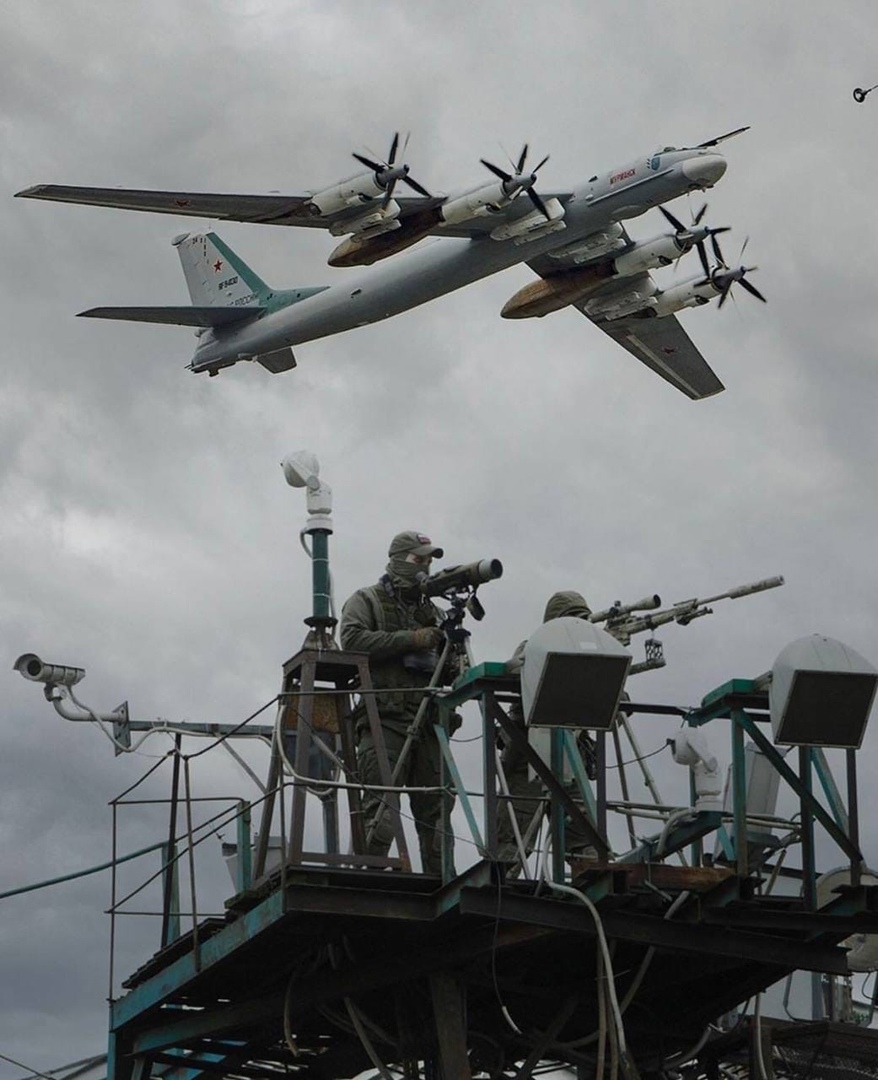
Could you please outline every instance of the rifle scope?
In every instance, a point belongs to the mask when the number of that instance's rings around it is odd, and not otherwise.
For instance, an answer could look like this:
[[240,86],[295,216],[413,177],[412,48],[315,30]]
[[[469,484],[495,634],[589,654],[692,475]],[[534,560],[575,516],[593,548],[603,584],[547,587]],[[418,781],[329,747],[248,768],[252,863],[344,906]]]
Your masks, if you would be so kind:
[[607,609],[593,614],[588,619],[593,623],[609,620],[613,620],[637,611],[658,609],[662,601],[657,593],[629,604],[623,605],[618,603]]
[[419,584],[421,594],[431,597],[442,595],[450,591],[468,588],[476,588],[481,584],[501,577],[503,572],[502,562],[497,559],[484,559],[473,563],[445,568]]

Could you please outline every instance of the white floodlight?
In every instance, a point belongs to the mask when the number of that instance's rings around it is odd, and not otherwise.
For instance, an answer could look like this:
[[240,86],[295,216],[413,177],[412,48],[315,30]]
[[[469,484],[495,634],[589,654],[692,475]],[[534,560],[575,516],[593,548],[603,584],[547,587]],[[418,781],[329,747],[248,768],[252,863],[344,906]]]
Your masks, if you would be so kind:
[[40,657],[32,653],[22,654],[16,661],[14,667],[23,677],[31,681],[39,682],[52,686],[59,686],[72,687],[78,683],[84,678],[86,673],[84,668],[63,665],[49,664],[42,661]]
[[769,707],[774,740],[779,745],[813,746],[858,749],[862,742],[878,684],[878,670],[853,649],[834,639],[816,634],[791,642],[778,656],[772,668],[769,689]]
[[530,636],[525,646],[521,678],[523,710],[527,724],[538,727],[561,727],[611,730],[618,709],[631,661],[631,654],[608,632],[586,620],[575,617],[562,617],[545,623]]

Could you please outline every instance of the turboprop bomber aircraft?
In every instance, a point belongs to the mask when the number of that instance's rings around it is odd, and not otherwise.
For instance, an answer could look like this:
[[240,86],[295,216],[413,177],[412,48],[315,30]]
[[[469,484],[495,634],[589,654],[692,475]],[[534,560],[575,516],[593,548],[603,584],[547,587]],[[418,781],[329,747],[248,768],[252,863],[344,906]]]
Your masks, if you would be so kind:
[[[189,287],[192,307],[101,307],[82,312],[83,316],[194,326],[199,341],[189,369],[212,374],[241,360],[256,360],[275,373],[295,367],[292,346],[388,318],[524,261],[540,278],[517,292],[500,312],[506,318],[539,317],[571,305],[651,369],[694,400],[720,392],[724,387],[678,322],[675,312],[720,298],[721,306],[735,282],[762,301],[764,297],[744,277],[755,267],[727,267],[715,236],[726,229],[703,226],[704,207],[687,227],[662,205],[692,191],[710,189],[727,170],[717,144],[748,129],[743,127],[692,147],[668,147],[597,175],[569,189],[537,192],[538,173],[549,157],[528,170],[526,145],[508,171],[482,159],[491,179],[455,195],[432,195],[397,157],[400,136],[394,135],[386,161],[353,154],[365,170],[324,190],[299,196],[214,194],[41,185],[17,193],[23,197],[194,217],[325,229],[343,239],[328,257],[331,267],[370,267],[429,237],[434,238],[409,253],[330,285],[276,291],[264,283],[215,233],[183,234],[174,239]],[[662,290],[649,271],[674,263],[693,248],[698,252],[703,273]],[[658,206],[671,230],[645,241],[633,242],[622,223]],[[399,195],[399,184],[407,185],[416,195]],[[704,249],[710,239],[714,266]]]

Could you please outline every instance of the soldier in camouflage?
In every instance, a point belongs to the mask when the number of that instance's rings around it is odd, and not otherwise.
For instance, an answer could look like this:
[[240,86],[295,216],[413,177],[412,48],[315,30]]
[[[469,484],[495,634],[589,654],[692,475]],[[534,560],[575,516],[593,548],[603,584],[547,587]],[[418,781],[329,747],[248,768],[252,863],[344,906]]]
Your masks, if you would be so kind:
[[[502,748],[501,759],[511,798],[511,803],[520,835],[525,839],[536,811],[545,804],[546,792],[539,778],[529,778],[528,763],[522,752],[512,742],[506,742]],[[576,591],[568,590],[554,593],[548,600],[544,614],[543,622],[563,617],[575,617],[587,619],[592,613],[584,597]],[[507,804],[500,807],[498,823],[498,854],[500,859],[511,862],[518,858],[518,850]],[[568,819],[565,828],[565,854],[569,857],[579,857],[595,853],[572,820]],[[577,740],[587,773],[592,780],[595,775],[595,752],[594,739],[583,730]],[[520,673],[523,662],[526,642],[522,642],[507,663],[509,673]],[[516,701],[509,709],[509,717],[525,731],[526,726],[520,702]],[[532,839],[524,845],[526,853],[530,854],[534,845]],[[580,799],[574,784],[567,788],[575,798]]]
[[[422,533],[410,530],[396,535],[390,545],[386,572],[376,584],[356,591],[343,606],[340,630],[342,649],[369,653],[369,666],[391,772],[400,756],[408,730],[419,709],[422,695],[411,689],[428,686],[439,659],[445,636],[440,628],[442,612],[416,588],[420,580],[429,574],[432,558],[441,558],[444,552]],[[400,786],[438,788],[441,781],[441,754],[433,728],[437,718],[435,706],[427,705],[428,713],[420,726],[398,780]],[[452,797],[436,792],[411,792],[410,801],[419,841],[423,873],[442,875],[440,819],[444,800]],[[381,793],[365,791],[363,805],[367,835],[372,832],[368,853],[386,855],[394,838],[389,813],[378,814],[383,801]],[[365,785],[381,785],[376,750],[363,704],[359,704],[356,716],[358,770]]]

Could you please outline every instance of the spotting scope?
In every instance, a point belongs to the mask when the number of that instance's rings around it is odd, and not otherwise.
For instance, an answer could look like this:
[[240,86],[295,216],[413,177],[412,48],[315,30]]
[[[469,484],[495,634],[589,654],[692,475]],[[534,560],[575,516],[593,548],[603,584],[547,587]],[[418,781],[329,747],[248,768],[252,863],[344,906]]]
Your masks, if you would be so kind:
[[420,583],[419,590],[424,596],[433,597],[465,589],[474,589],[484,583],[501,577],[503,572],[502,563],[497,559],[485,559],[468,564],[450,567],[444,569]]

